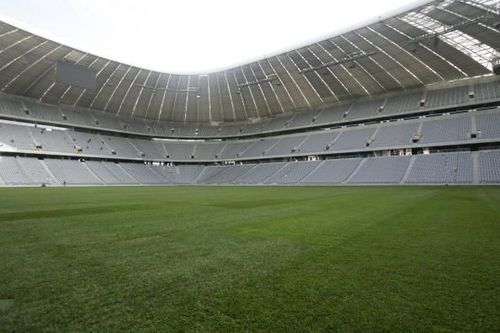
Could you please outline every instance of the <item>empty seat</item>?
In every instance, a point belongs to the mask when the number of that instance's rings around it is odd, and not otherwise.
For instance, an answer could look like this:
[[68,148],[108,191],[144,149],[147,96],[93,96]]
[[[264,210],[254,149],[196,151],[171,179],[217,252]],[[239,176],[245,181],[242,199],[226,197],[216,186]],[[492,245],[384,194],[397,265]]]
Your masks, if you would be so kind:
[[366,158],[362,165],[353,175],[349,180],[349,183],[366,184],[378,183],[381,184],[388,183],[392,184],[399,183],[402,179],[404,174],[408,167],[410,160],[410,156],[392,156],[388,157],[376,157]]
[[329,150],[339,151],[360,149],[365,148],[368,141],[372,136],[376,128],[365,128],[347,128],[342,131],[337,138]]
[[373,142],[370,145],[370,147],[387,147],[402,146],[406,146],[412,143],[412,138],[414,134],[416,134],[420,123],[415,122],[411,123],[399,122],[394,124],[380,126],[379,130],[378,130]]
[[302,180],[301,183],[308,184],[339,184],[345,181],[353,172],[357,167],[361,161],[361,158],[349,158],[345,159],[338,159],[326,160],[321,163],[314,171]]
[[265,184],[295,184],[301,181],[305,177],[319,165],[320,161],[306,161],[302,162],[291,162],[287,163],[284,167],[279,170],[264,181]]
[[454,183],[472,183],[472,159],[469,152],[462,152],[458,153],[437,153],[426,155],[418,155],[411,169],[406,183],[421,183],[428,184],[437,183],[441,184]]
[[269,177],[283,167],[287,163],[283,162],[276,163],[266,163],[258,164],[247,173],[238,178],[238,183],[243,184],[261,184]]
[[84,163],[77,160],[66,160],[50,159],[46,159],[45,162],[48,167],[53,175],[57,178],[60,183],[75,184],[83,185],[86,184],[102,184],[103,182],[99,179],[94,176],[86,167]]
[[470,138],[471,126],[470,116],[460,116],[462,117],[445,118],[434,120],[424,122],[422,127],[420,143],[433,143],[450,142],[467,140]]
[[500,112],[484,114],[478,112],[476,116],[477,131],[480,133],[479,138],[483,139],[496,138],[500,138]]
[[484,151],[479,153],[479,165],[480,183],[500,183],[500,150],[496,150],[492,151]]

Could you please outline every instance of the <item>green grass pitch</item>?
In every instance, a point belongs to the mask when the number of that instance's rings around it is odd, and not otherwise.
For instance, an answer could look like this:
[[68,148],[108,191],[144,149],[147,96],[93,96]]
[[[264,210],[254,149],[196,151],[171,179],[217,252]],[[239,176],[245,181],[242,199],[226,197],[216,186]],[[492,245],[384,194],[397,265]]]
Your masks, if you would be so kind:
[[97,187],[82,188],[0,188],[0,332],[242,332],[320,332],[435,331],[492,332],[500,330],[500,187]]

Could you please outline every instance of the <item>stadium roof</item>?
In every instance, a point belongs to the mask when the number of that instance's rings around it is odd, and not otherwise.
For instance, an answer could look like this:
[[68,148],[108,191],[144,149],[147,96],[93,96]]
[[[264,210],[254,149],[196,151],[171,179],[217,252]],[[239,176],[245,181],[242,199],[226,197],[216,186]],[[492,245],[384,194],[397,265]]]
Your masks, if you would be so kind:
[[[433,2],[372,24],[290,51],[231,69],[209,74],[185,75],[162,73],[132,66],[96,56],[46,39],[3,22],[0,26],[0,90],[5,93],[31,97],[46,103],[71,105],[82,108],[90,108],[127,116],[183,122],[236,121],[272,116],[291,111],[307,109],[328,103],[378,95],[387,92],[412,88],[440,82],[490,74],[492,70],[491,61],[500,47],[500,0],[470,1],[446,0]],[[56,81],[56,65],[59,60],[89,69],[97,75],[97,89],[86,89]]]

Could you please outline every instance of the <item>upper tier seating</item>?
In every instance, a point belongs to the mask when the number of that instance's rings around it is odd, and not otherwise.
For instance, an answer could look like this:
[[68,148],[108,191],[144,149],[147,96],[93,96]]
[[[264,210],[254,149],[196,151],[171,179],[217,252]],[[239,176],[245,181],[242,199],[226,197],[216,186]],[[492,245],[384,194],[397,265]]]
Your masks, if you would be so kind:
[[317,115],[318,119],[313,123],[318,125],[323,124],[328,124],[340,122],[345,120],[347,116],[347,112],[353,104],[345,104],[343,105],[335,106],[326,108]]
[[449,106],[461,105],[469,101],[468,91],[469,93],[468,86],[462,86],[460,87],[456,87],[444,89],[430,90],[427,94],[425,105],[428,108],[436,108],[440,107]]
[[[348,121],[358,121],[364,119],[370,119],[414,112],[422,112],[435,109],[445,108],[497,101],[500,99],[500,79],[491,78],[484,81],[474,79],[457,82],[458,86],[439,89],[435,87],[429,90],[421,89],[390,94],[370,99],[357,100],[306,111],[294,114],[288,113],[281,116],[250,123],[234,123],[207,125],[209,124],[157,122],[153,120],[139,119],[133,119],[103,112],[84,109],[75,109],[67,105],[58,106],[41,104],[37,102],[8,95],[0,96],[0,116],[38,121],[65,126],[78,126],[154,136],[185,137],[195,138],[200,137],[218,137],[257,134],[263,132],[271,132],[303,127],[330,124],[337,124]],[[419,104],[424,101],[423,107]]]
[[477,84],[474,86],[475,100],[479,102],[500,99],[500,84],[497,82],[496,84],[486,83],[481,83]]
[[293,128],[297,128],[306,127],[311,125],[315,123],[318,118],[318,114],[322,111],[305,111],[303,112],[297,112],[293,117],[288,126],[288,127]]
[[363,101],[363,102],[354,103],[352,107],[348,110],[348,114],[346,115],[346,119],[351,120],[356,120],[365,118],[369,118],[376,117],[380,111],[382,107],[384,99],[379,99]]
[[422,100],[423,92],[417,90],[417,92],[401,94],[390,96],[387,100],[384,106],[383,110],[383,114],[387,114],[392,115],[390,114],[405,113],[411,111],[415,111],[420,109],[420,101]]

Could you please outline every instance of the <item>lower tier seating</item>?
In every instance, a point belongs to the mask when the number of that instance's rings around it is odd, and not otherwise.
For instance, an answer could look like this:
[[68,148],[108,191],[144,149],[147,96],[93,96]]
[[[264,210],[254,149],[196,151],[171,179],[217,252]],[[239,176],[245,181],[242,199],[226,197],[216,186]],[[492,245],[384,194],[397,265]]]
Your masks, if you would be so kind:
[[472,183],[472,161],[471,154],[467,152],[461,152],[452,154],[442,153],[425,155],[417,158],[410,172],[407,183]]
[[500,183],[500,150],[495,150],[493,151],[485,151],[479,153],[479,173],[480,183]]
[[289,185],[296,184],[472,184],[500,184],[500,148],[475,152],[468,151],[436,153],[408,156],[394,156],[355,158],[341,158],[316,161],[299,161],[239,164],[215,166],[191,165],[168,166],[158,164],[154,165],[137,162],[85,161],[81,160],[11,156],[0,156],[0,185],[89,185],[170,184],[281,184]]

